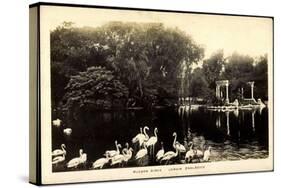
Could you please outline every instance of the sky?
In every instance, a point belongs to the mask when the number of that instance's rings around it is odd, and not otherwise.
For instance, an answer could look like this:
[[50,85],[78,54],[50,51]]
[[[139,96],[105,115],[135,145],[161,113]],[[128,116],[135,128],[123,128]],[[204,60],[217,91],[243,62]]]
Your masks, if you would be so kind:
[[97,27],[111,21],[136,22],[146,23],[149,22],[161,22],[167,27],[177,27],[188,34],[199,44],[205,48],[205,58],[207,58],[213,53],[222,48],[226,57],[234,52],[255,57],[257,56],[271,53],[272,49],[272,20],[268,18],[246,17],[210,15],[202,14],[171,13],[163,12],[138,11],[128,10],[115,10],[90,8],[56,7],[47,7],[41,11],[43,19],[47,22],[50,30],[54,29],[64,21],[70,21],[75,23],[75,26],[82,27],[86,26]]

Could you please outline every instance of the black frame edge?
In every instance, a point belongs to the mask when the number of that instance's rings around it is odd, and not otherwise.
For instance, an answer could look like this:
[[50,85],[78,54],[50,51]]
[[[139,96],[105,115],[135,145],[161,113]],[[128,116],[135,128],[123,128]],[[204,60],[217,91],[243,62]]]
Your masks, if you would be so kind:
[[36,4],[37,8],[38,6],[37,17],[37,37],[38,35],[37,42],[38,47],[37,62],[37,86],[36,84],[37,88],[36,87],[37,93],[36,97],[37,105],[36,115],[37,117],[37,136],[36,141],[37,139],[36,158],[36,164],[37,162],[36,169],[36,185],[42,185],[42,169],[41,150],[41,88],[41,71],[40,62],[41,58],[40,39],[40,4]]
[[165,12],[170,13],[184,13],[210,15],[232,16],[241,16],[248,17],[265,18],[269,18],[273,19],[274,17],[275,16],[256,15],[239,14],[223,13],[210,12],[190,11],[177,10],[161,9],[141,8],[132,7],[128,7],[108,6],[100,5],[80,4],[64,3],[44,2],[36,2],[38,3],[31,4],[30,3],[29,8],[31,8],[35,6],[56,6],[71,7],[88,8],[92,8],[111,9],[126,10],[145,11]]

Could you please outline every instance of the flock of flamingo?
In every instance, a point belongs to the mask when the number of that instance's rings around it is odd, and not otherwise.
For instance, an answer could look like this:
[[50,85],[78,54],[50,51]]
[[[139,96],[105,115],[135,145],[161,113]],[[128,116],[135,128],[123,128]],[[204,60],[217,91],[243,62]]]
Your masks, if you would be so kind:
[[[164,164],[166,165],[171,163],[179,157],[184,155],[184,161],[189,164],[195,160],[198,162],[206,162],[210,160],[211,152],[211,146],[205,147],[204,151],[195,148],[193,142],[183,145],[177,140],[177,132],[172,133],[174,138],[173,143],[173,147],[174,151],[165,151],[164,148],[163,142],[160,142],[161,148],[155,155],[155,146],[159,141],[157,133],[159,132],[157,128],[154,129],[154,135],[150,137],[147,133],[149,127],[145,126],[144,128],[140,127],[140,132],[131,140],[132,144],[137,151],[135,153],[131,146],[127,142],[124,148],[120,145],[116,139],[115,144],[115,150],[106,150],[103,157],[99,159],[92,163],[92,169],[101,169],[106,166],[114,166],[118,165],[119,167],[127,165],[128,161],[133,160],[138,160],[140,161],[145,159],[145,157],[150,157],[157,163],[161,165]],[[66,148],[65,144],[61,144],[61,149],[57,149],[52,152],[52,164],[55,165],[65,161],[66,152]],[[69,168],[76,168],[80,165],[86,163],[87,159],[87,155],[81,148],[79,151],[79,157],[74,158],[67,162],[66,167]],[[56,120],[54,120],[52,124],[57,123]]]

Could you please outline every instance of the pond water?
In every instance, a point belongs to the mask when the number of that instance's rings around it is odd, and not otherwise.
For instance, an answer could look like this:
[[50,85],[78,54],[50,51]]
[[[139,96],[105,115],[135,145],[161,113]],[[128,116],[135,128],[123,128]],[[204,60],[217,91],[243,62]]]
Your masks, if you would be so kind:
[[[140,132],[140,127],[149,126],[148,136],[154,136],[153,130],[156,126],[158,129],[158,141],[155,147],[155,154],[161,147],[160,143],[162,140],[165,151],[174,151],[172,146],[174,137],[173,132],[177,132],[177,140],[182,144],[192,141],[194,144],[194,148],[204,151],[205,147],[212,146],[210,162],[230,160],[239,160],[263,158],[268,158],[268,112],[267,108],[258,110],[232,111],[225,112],[211,111],[203,107],[198,109],[178,111],[178,109],[160,109],[152,111],[136,110],[101,112],[87,109],[77,116],[76,120],[70,120],[63,122],[62,126],[58,127],[52,126],[52,149],[59,149],[62,143],[65,143],[67,152],[65,161],[53,166],[53,171],[90,170],[94,161],[102,157],[106,150],[115,150],[115,146],[114,141],[117,140],[124,148],[127,141],[134,150],[132,159],[122,167],[129,167],[153,165],[160,165],[155,161],[153,156],[148,155],[141,160],[135,160],[134,156],[138,150],[138,146],[132,146],[131,139]],[[71,159],[79,156],[79,149],[82,149],[87,155],[87,161],[85,165],[80,165],[78,168],[68,169],[65,164]],[[185,163],[183,154],[168,164],[176,164]],[[68,136],[63,133],[64,128],[72,128],[72,133]],[[103,168],[117,168],[121,166],[113,166],[107,165]],[[199,160],[190,162],[201,162]]]

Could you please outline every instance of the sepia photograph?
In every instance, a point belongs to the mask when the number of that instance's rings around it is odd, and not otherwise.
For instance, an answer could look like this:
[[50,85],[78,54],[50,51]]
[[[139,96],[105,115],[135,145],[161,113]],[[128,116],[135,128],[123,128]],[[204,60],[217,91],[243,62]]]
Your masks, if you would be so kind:
[[190,13],[179,13],[160,11],[126,10],[95,8],[51,7],[43,20],[49,19],[48,26],[49,30],[43,33],[49,36],[49,57],[51,126],[51,152],[47,158],[51,164],[52,173],[83,171],[101,172],[110,169],[137,169],[141,167],[162,167],[171,165],[175,168],[192,164],[218,164],[222,162],[234,162],[268,159],[272,157],[272,126],[270,121],[272,102],[272,77],[271,73],[273,64],[272,19],[267,17]]

